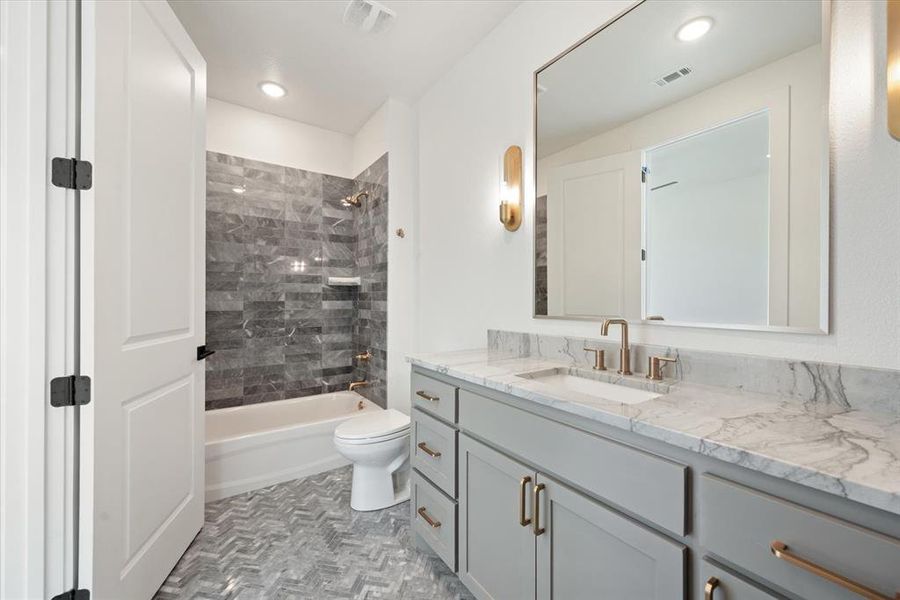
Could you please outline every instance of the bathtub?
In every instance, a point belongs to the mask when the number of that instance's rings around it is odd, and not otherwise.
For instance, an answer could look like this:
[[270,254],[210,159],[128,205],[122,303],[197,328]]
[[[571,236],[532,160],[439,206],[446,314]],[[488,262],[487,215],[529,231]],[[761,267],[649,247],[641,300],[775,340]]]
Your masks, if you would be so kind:
[[336,426],[352,416],[383,409],[354,392],[343,391],[313,396],[207,411],[205,415],[206,429],[206,501],[211,501],[350,464],[335,451],[332,438]]

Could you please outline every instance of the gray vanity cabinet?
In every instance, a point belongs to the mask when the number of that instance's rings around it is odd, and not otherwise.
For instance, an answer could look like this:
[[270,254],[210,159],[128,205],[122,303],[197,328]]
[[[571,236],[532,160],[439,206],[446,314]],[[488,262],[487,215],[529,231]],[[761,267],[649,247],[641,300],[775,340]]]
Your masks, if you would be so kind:
[[684,598],[685,547],[638,524],[550,477],[463,434],[459,446],[460,487],[459,504],[459,576],[471,591],[481,600],[524,599],[640,598],[646,600],[676,600]]
[[577,419],[485,387],[414,368],[413,504],[411,516],[416,542],[440,556],[479,600],[688,600],[851,600],[859,597],[900,599],[900,525],[894,516],[855,505],[841,505],[832,497],[658,443],[647,443],[637,435],[615,435]]
[[648,600],[679,600],[685,598],[685,547],[638,524],[539,472],[536,485],[543,487],[538,495],[538,526],[544,531],[537,537],[537,600],[551,600],[599,598],[638,598]]
[[536,475],[530,468],[464,435],[459,436],[459,577],[479,600],[519,600],[535,597],[535,538],[530,523],[521,524],[520,504],[524,494],[526,520],[531,511],[531,485]]

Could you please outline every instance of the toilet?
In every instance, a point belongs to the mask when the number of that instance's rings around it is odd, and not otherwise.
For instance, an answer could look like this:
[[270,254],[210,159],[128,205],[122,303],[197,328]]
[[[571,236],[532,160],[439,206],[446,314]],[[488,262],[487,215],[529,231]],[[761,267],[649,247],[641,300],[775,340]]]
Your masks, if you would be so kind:
[[352,417],[336,427],[334,434],[334,444],[338,452],[353,464],[350,508],[359,511],[371,511],[386,508],[407,500],[410,494],[409,469],[409,451],[410,417],[392,408]]

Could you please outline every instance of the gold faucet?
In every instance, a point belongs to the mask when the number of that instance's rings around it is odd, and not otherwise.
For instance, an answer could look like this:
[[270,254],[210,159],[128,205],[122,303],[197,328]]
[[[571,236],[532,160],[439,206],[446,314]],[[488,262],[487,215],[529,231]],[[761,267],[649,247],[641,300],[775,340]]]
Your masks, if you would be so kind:
[[363,353],[358,354],[353,357],[357,360],[364,361],[369,361],[372,357],[372,355],[368,350]]
[[616,371],[623,375],[631,375],[630,364],[630,350],[628,340],[628,324],[626,320],[617,318],[615,319],[605,319],[601,327],[601,335],[608,336],[608,330],[610,325],[621,325],[622,329],[620,355],[620,368]]
[[351,382],[349,385],[349,391],[354,391],[356,388],[368,386],[370,385],[370,382],[363,380],[364,381],[359,381]]

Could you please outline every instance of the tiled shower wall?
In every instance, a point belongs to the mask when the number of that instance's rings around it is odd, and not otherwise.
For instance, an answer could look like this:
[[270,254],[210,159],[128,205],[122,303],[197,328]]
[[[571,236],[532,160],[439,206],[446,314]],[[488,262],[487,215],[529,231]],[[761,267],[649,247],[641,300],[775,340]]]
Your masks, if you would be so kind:
[[357,361],[354,373],[354,380],[368,379],[376,383],[370,387],[359,389],[362,394],[385,408],[387,386],[385,381],[387,350],[387,259],[388,158],[386,153],[359,175],[354,182],[354,192],[367,191],[370,197],[356,213],[357,246],[355,255],[357,272],[361,279],[353,331],[353,346],[356,353],[370,351],[373,356],[367,363]]
[[547,261],[547,196],[543,195],[536,198],[535,211],[535,273],[534,277],[535,291],[535,298],[534,315],[548,315],[548,284]]
[[[355,376],[367,375],[373,386],[359,390],[384,406],[384,378],[387,206],[387,154],[380,158],[355,181],[211,152],[207,154],[207,345],[217,353],[206,360],[206,408],[211,409],[297,397],[344,389]],[[345,205],[342,200],[362,185],[363,174],[379,171],[380,192],[370,194],[370,202],[358,208]],[[362,288],[327,286],[327,276],[351,276],[359,274],[364,278]],[[369,349],[375,358],[355,368],[354,355]],[[379,294],[381,317],[373,316],[370,294]]]

